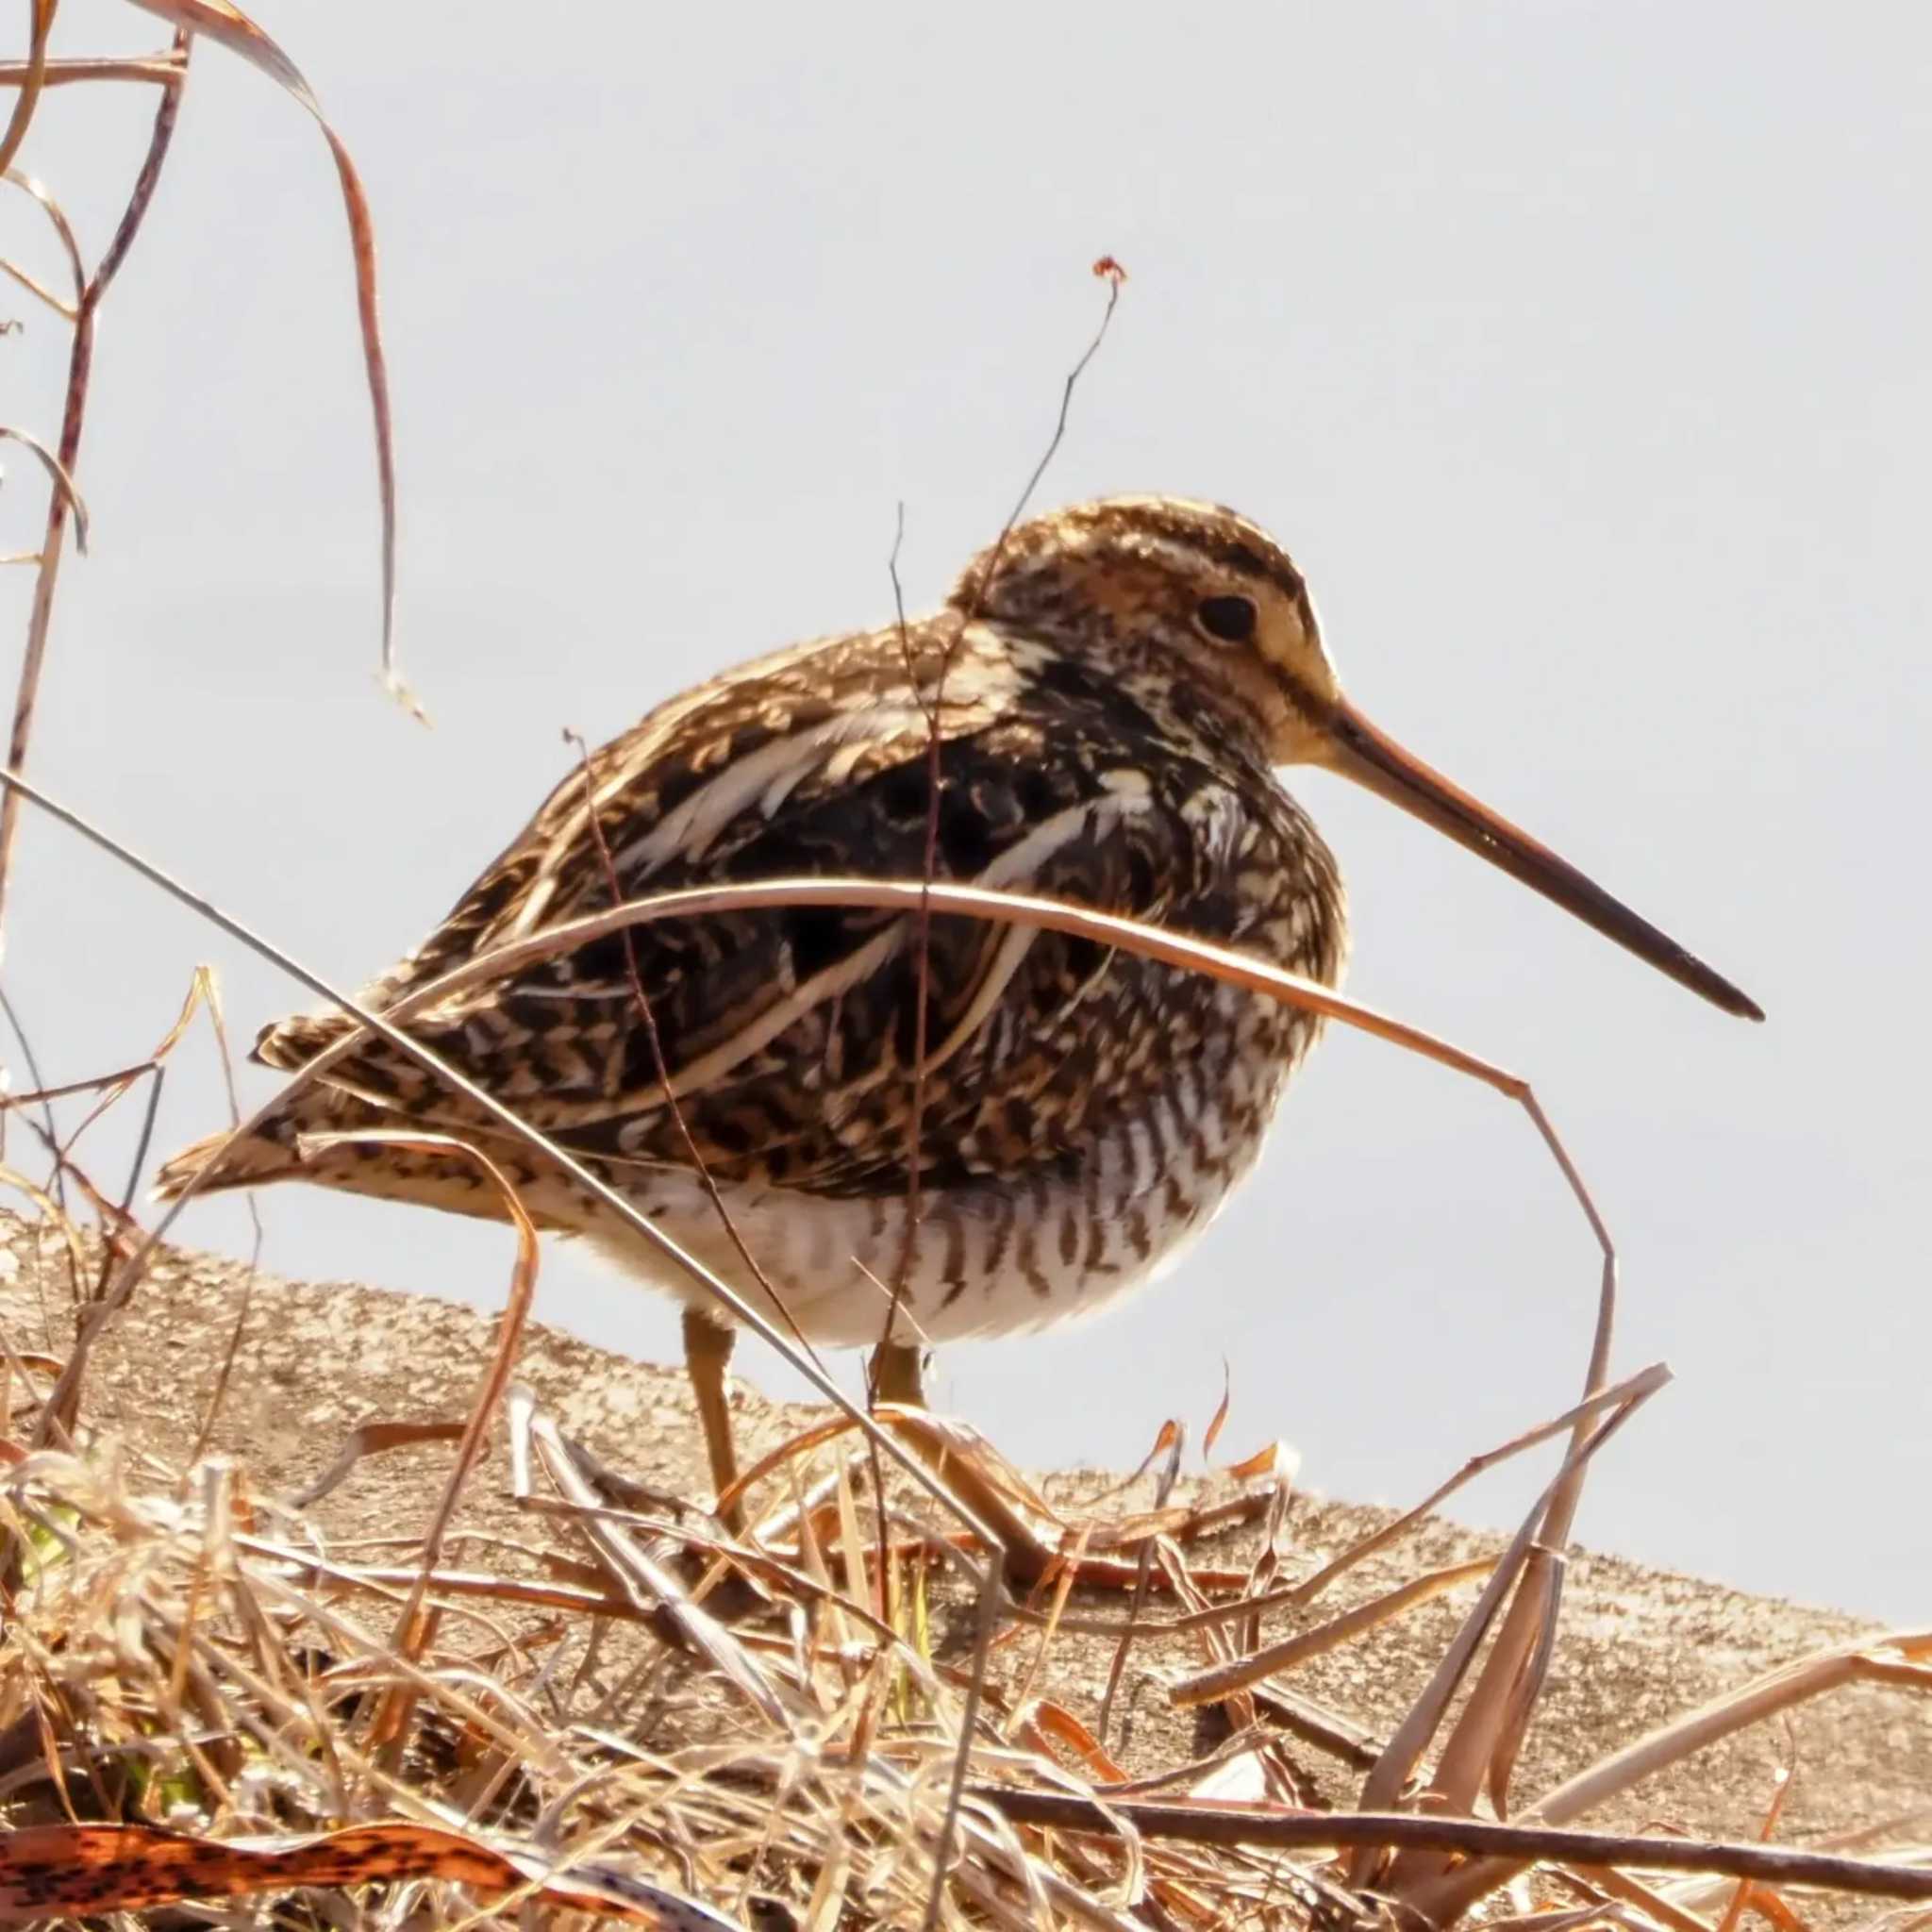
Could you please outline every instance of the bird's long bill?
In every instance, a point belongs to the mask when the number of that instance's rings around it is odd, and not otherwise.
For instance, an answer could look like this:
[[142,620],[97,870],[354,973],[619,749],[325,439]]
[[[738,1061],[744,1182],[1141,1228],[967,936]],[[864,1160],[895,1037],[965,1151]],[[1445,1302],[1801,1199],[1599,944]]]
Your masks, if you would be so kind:
[[1336,701],[1325,764],[1449,836],[1726,1012],[1758,1021],[1763,1011],[1740,990],[1541,843],[1465,792],[1378,730],[1343,699]]

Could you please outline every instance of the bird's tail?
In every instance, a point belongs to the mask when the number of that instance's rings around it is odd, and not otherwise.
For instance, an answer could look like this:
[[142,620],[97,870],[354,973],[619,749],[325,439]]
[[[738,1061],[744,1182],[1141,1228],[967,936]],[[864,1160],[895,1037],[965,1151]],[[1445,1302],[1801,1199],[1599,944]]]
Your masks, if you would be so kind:
[[225,1131],[207,1136],[176,1153],[159,1169],[153,1191],[156,1200],[175,1200],[192,1185],[199,1193],[259,1185],[284,1177],[299,1163],[292,1148],[284,1147],[266,1133],[248,1136],[229,1146],[230,1135]]
[[333,1149],[305,1154],[300,1144],[303,1135],[345,1132],[396,1123],[372,1105],[338,1091],[319,1088],[301,1090],[252,1132],[236,1140],[226,1131],[211,1134],[187,1146],[161,1166],[153,1191],[159,1200],[174,1200],[192,1186],[197,1194],[257,1187],[291,1178],[329,1184]]
[[[397,1129],[431,1134],[442,1131],[358,1095],[319,1085],[298,1089],[251,1133],[232,1141],[226,1133],[211,1134],[185,1148],[160,1167],[154,1192],[161,1200],[176,1199],[191,1188],[201,1194],[294,1181],[364,1196],[432,1207],[475,1218],[503,1221],[508,1214],[501,1189],[476,1159],[453,1147],[398,1142]],[[494,1167],[540,1227],[568,1230],[582,1224],[581,1203],[560,1176],[513,1144],[507,1147],[486,1133],[458,1129],[456,1138],[487,1147]],[[308,1136],[351,1136],[343,1141],[315,1145]],[[373,1133],[384,1139],[353,1138]]]
[[[300,1143],[304,1135],[347,1132],[400,1124],[396,1119],[369,1101],[322,1082],[298,1090],[250,1134],[232,1142],[225,1131],[209,1135],[181,1150],[160,1168],[153,1190],[158,1200],[174,1200],[192,1186],[198,1194],[256,1187],[290,1178],[323,1184],[346,1184],[332,1169],[348,1165],[326,1151],[304,1153]],[[354,1024],[340,1013],[296,1015],[263,1027],[249,1057],[257,1064],[285,1072],[298,1071]]]
[[[580,1205],[554,1169],[492,1133],[488,1123],[384,1105],[377,1094],[336,1085],[326,1075],[289,1091],[266,1119],[240,1140],[219,1132],[188,1146],[161,1166],[154,1184],[157,1198],[173,1201],[192,1187],[197,1195],[294,1180],[366,1196],[410,1202],[492,1221],[506,1217],[501,1190],[475,1158],[438,1146],[399,1144],[397,1129],[448,1135],[488,1150],[499,1175],[509,1183],[539,1225],[568,1229],[581,1220]],[[297,1015],[263,1028],[251,1056],[256,1063],[285,1072],[297,1072],[353,1028],[345,1014]],[[380,1008],[394,991],[393,978],[365,991],[364,1000]],[[311,1137],[352,1137],[318,1146]]]

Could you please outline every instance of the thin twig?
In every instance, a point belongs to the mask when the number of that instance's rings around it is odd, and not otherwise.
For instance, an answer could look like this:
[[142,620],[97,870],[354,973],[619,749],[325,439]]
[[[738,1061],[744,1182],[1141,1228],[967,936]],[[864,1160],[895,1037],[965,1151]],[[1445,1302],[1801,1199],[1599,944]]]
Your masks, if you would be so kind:
[[[441,1134],[365,1132],[359,1134],[317,1136],[313,1143],[318,1150],[346,1143],[383,1145],[472,1162],[503,1203],[516,1238],[516,1253],[495,1347],[474,1398],[453,1463],[422,1541],[418,1572],[397,1620],[391,1644],[393,1654],[408,1663],[419,1658],[432,1633],[435,1612],[427,1605],[430,1583],[464,1487],[481,1453],[488,1427],[513,1373],[535,1290],[540,1262],[536,1228],[507,1175],[488,1156],[465,1141]],[[417,1699],[414,1690],[399,1685],[382,1701],[372,1719],[368,1741],[391,1770],[398,1764]]]
[[[1146,1607],[1156,1539],[1149,1537],[1141,1541],[1133,1595],[1109,1666],[1096,1722],[1097,1738],[1103,1748],[1107,1741],[1114,1700],[1124,1677],[1127,1657]],[[1186,1442],[1185,1430],[1172,1419],[1162,1426],[1167,1447],[1167,1463],[1158,1481],[1153,1507],[1157,1512],[1166,1507],[1179,1475]]]
[[1192,1673],[1169,1685],[1169,1700],[1177,1707],[1192,1707],[1216,1702],[1341,1645],[1453,1588],[1491,1573],[1497,1559],[1483,1557],[1440,1568],[1418,1576],[1313,1628],[1255,1652]]
[[[247,1210],[252,1231],[247,1274],[229,1337],[189,1459],[191,1464],[202,1456],[215,1429],[239,1356],[243,1336],[252,1310],[265,1233],[258,1199],[251,1190],[247,1197]],[[214,1034],[231,1128],[239,1125],[242,1118],[233,1058],[217,985],[211,969],[201,968],[204,1000]]]
[[[923,895],[915,916],[914,1046],[907,1144],[907,1182],[902,1245],[890,1293],[880,1344],[881,1351],[894,1341],[913,1264],[922,1212],[923,1123],[925,1101],[930,961],[930,900]],[[894,539],[886,563],[893,595],[897,635],[912,701],[924,712],[927,731],[925,758],[928,791],[921,876],[928,886],[936,876],[941,767],[944,660],[929,705],[923,694],[910,641],[899,561],[905,532],[905,504],[896,505]],[[877,1401],[876,1355],[868,1374],[868,1401]],[[885,1502],[880,1490],[881,1534]]]
[[63,496],[73,515],[77,551],[84,556],[87,551],[89,520],[85,503],[75,487],[69,469],[58,456],[28,432],[7,425],[0,425],[0,439],[15,441],[31,451],[48,473],[56,496]]
[[[121,58],[84,58],[43,61],[34,84],[43,88],[101,81],[136,81],[173,86],[185,67],[185,57],[171,52],[149,57]],[[32,62],[0,61],[0,87],[25,87],[35,74]]]
[[958,1743],[953,1760],[944,1813],[932,1851],[932,1876],[921,1932],[935,1932],[941,1919],[946,1886],[949,1882],[952,1847],[958,1834],[974,1740],[987,1675],[986,1660],[996,1625],[1002,1592],[999,1562],[988,1561],[975,1607],[973,1658],[960,1714]]
[[[52,1147],[58,1147],[58,1127],[51,1102],[60,1090],[48,1090],[28,1033],[4,985],[0,983],[0,1009],[20,1051],[34,1091],[22,1094],[0,1095],[0,1159],[5,1158],[7,1114],[16,1106],[38,1105],[41,1110],[42,1139]],[[55,1197],[64,1207],[64,1167],[57,1160],[52,1184]]]
[[[79,298],[71,341],[62,424],[56,467],[66,487],[54,491],[50,499],[8,741],[8,767],[16,772],[25,765],[43,666],[71,503],[78,504],[72,489],[85,421],[97,309],[144,220],[175,128],[190,47],[190,36],[177,30],[175,43],[183,66],[160,93],[146,152],[114,236]],[[0,802],[0,958],[4,958],[4,919],[18,824],[19,797],[10,791]],[[10,163],[15,143],[0,141],[0,169]],[[16,122],[32,98],[31,87],[16,104]],[[37,40],[35,59],[44,51]]]
[[[175,1019],[143,1061],[92,1083],[102,1094],[64,1141],[53,1145],[57,1177],[71,1170],[80,1179],[106,1223],[123,1230],[133,1224],[132,1203],[150,1148],[166,1074],[166,1060],[178,1044],[204,999],[211,997],[212,981],[205,969],[197,969]],[[143,1078],[149,1082],[141,1122],[119,1204],[103,1202],[77,1167],[71,1167],[69,1158],[88,1130]],[[116,1253],[112,1241],[104,1243],[101,1265],[93,1292],[96,1302],[108,1294]],[[77,1383],[53,1418],[58,1426],[70,1431],[77,1419],[78,1390]]]
[[1204,1844],[1293,1849],[1413,1847],[1527,1861],[1555,1860],[1588,1870],[1629,1866],[1641,1869],[1707,1873],[1907,1900],[1932,1900],[1932,1869],[1755,1843],[1592,1833],[1401,1812],[1312,1812],[1232,1804],[1159,1804],[1109,1798],[1104,1803],[1072,1794],[974,1784],[970,1795],[1018,1824],[1116,1837],[1123,1820],[1147,1837]]
[[29,0],[30,43],[25,63],[7,63],[13,84],[21,88],[4,133],[0,133],[0,175],[10,168],[32,120],[48,75],[47,43],[56,9],[56,0]]
[[[1091,341],[1065,378],[1054,430],[999,532],[967,607],[942,647],[927,716],[927,796],[921,879],[928,890],[937,879],[940,839],[945,684],[966,631],[977,621],[1008,541],[1064,440],[1075,386],[1104,342],[1115,312],[1124,274],[1108,257],[1093,267],[1109,287],[1103,316]],[[905,1238],[883,1340],[890,1342],[913,1260],[920,1216],[924,1115],[926,1099],[926,1052],[930,983],[930,892],[921,900],[916,913],[913,1073],[907,1137],[908,1182]],[[890,565],[903,655],[912,663],[896,561],[905,523],[902,504]],[[928,1912],[928,1932],[939,1905],[937,1890]]]
[[33,176],[16,169],[6,169],[3,178],[27,195],[45,214],[60,243],[73,289],[72,302],[58,304],[70,317],[84,294],[87,277],[76,237],[63,208],[45,185]]

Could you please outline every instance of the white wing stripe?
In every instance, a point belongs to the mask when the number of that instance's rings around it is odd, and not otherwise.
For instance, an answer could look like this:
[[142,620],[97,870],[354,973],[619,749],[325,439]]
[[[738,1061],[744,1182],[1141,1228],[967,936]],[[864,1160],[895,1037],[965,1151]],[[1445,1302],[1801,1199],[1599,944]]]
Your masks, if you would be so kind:
[[871,746],[896,734],[924,728],[924,719],[915,708],[895,706],[871,708],[836,718],[800,735],[783,737],[728,764],[643,834],[614,854],[617,870],[645,877],[675,857],[699,860],[717,834],[763,795],[767,815],[800,783],[822,768],[835,783],[847,774],[838,769],[841,757],[847,766]]

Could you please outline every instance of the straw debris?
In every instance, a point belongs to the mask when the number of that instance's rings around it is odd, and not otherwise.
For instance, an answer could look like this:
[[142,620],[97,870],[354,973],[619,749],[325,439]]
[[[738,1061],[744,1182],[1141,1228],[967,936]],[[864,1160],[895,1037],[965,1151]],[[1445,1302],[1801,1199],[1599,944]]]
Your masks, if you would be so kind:
[[[765,1528],[741,1561],[697,1507],[696,1439],[677,1379],[530,1324],[425,1584],[422,1565],[474,1399],[499,1364],[502,1326],[466,1309],[355,1289],[257,1281],[240,1265],[166,1250],[98,1343],[71,1441],[35,1448],[35,1424],[104,1256],[97,1236],[42,1216],[0,1219],[0,1312],[11,1367],[0,1498],[10,1601],[0,1661],[0,1921],[157,1908],[191,1897],[225,1923],[386,1917],[453,1926],[512,1908],[661,1925],[920,1925],[958,1753],[966,1750],[965,1791],[936,1923],[1011,1926],[1382,1924],[1428,1897],[1490,1917],[1577,1905],[1633,1923],[1717,1927],[1736,1899],[1782,1924],[1858,1923],[1932,1890],[1919,1811],[1932,1778],[1925,1634],[1882,1641],[1842,1621],[1571,1554],[1564,1623],[1513,1776],[1553,1849],[1504,1884],[1536,1844],[1418,1804],[1438,1745],[1388,1820],[1355,1815],[1365,1755],[1380,1762],[1502,1557],[1496,1540],[1316,1502],[1270,1474],[1257,1522],[1253,1476],[1117,1490],[1098,1477],[1028,1482],[990,1465],[1074,1565],[1000,1606],[991,1647],[975,1657],[973,1589],[938,1513],[907,1485],[879,1524],[866,1461],[814,1411],[746,1403],[746,1435],[774,1452],[754,1499]],[[246,1290],[252,1297],[208,1453],[188,1463]],[[1144,1549],[1150,1555],[1110,1728],[1099,1724]],[[1713,1747],[1683,1758],[1677,1713],[1701,1705]],[[1596,1779],[1590,1819],[1565,1814],[1561,1794]],[[1328,1573],[1336,1602],[1283,1602]],[[1775,1847],[1750,1843],[1780,1788]],[[1754,1676],[1749,1727],[1725,1729]],[[1504,1878],[1460,1900],[1485,1867]]]

